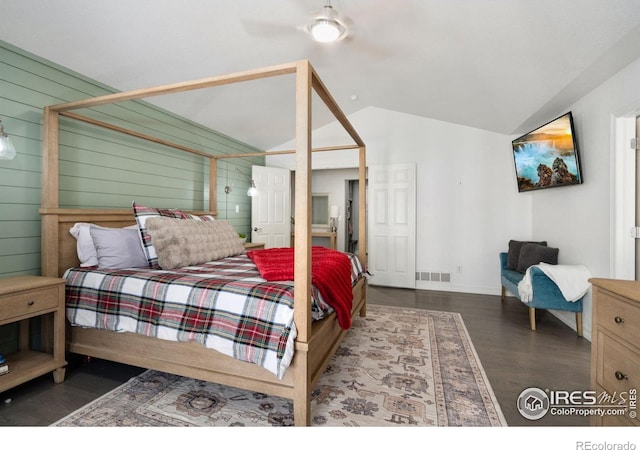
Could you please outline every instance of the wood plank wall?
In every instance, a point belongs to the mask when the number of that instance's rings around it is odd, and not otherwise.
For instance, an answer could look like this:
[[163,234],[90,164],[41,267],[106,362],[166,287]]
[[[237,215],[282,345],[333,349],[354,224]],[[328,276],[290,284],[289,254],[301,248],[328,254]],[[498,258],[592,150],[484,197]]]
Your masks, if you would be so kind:
[[[0,276],[39,274],[40,262],[40,218],[38,214],[40,203],[41,136],[42,108],[47,105],[111,93],[116,91],[95,81],[49,62],[0,41],[0,118],[18,153],[13,161],[0,160]],[[66,119],[61,117],[60,206],[65,207],[129,207],[133,201],[150,206],[192,209],[204,209],[208,202],[208,162],[203,158]],[[124,106],[111,105],[82,114],[102,119],[108,119],[118,125],[132,127],[129,121],[143,122],[135,130],[215,154],[251,153],[259,150],[143,102],[129,102]],[[246,196],[251,177],[251,165],[264,165],[264,157],[223,160],[218,163],[218,194],[219,218],[228,220],[241,232],[248,232],[250,227],[250,198]],[[227,182],[227,174],[233,191],[227,195],[223,191]],[[235,213],[235,204],[240,205],[240,213]]]
[[[38,275],[40,271],[40,215],[42,107],[115,92],[115,90],[79,74],[0,41],[0,118],[17,151],[16,159],[9,161],[0,159],[0,277],[19,275]],[[149,206],[203,210],[208,206],[208,162],[203,158],[66,119],[61,117],[60,207],[98,207],[113,208],[130,207],[132,201]],[[144,102],[136,101],[120,105],[110,105],[91,111],[82,110],[83,114],[123,126],[213,154],[252,153],[258,149],[206,128]],[[229,220],[239,232],[248,233],[250,228],[250,198],[245,195],[251,181],[251,165],[264,165],[264,157],[221,160],[218,165],[218,218]],[[0,329],[0,354],[6,337],[7,332]],[[227,180],[234,187],[229,195],[223,193]],[[133,127],[129,121],[144,124]],[[241,211],[235,214],[235,205],[239,205]]]

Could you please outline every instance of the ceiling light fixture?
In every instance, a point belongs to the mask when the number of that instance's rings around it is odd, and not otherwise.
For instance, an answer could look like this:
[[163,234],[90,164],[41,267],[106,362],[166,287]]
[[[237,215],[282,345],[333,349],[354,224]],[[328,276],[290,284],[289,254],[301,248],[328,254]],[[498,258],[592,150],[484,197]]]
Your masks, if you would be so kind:
[[0,122],[0,159],[11,160],[16,156],[16,150],[8,136],[4,131],[4,128]]
[[321,43],[328,43],[337,41],[346,35],[346,28],[338,19],[338,15],[329,2],[323,7],[322,13],[309,26],[309,31],[314,40]]

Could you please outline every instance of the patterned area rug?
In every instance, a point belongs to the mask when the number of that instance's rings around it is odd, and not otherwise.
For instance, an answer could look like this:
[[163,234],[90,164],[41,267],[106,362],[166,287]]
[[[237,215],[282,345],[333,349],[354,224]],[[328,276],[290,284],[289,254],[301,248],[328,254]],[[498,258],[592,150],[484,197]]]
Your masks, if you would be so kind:
[[[455,313],[371,305],[367,305],[367,317],[356,319],[329,366],[312,392],[312,426],[507,426],[460,315]],[[178,426],[182,427],[237,426],[293,426],[292,401],[285,399],[154,371],[147,371],[52,425],[60,427],[81,426]]]

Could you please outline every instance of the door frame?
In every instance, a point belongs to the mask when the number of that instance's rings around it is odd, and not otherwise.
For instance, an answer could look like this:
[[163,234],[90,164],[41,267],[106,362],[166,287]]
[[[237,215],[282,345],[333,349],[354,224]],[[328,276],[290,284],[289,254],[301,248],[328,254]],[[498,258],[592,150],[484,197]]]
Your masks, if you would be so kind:
[[636,225],[636,152],[630,148],[630,140],[636,137],[636,119],[640,114],[640,100],[612,115],[611,122],[612,150],[611,163],[611,223],[612,229],[610,247],[611,251],[610,260],[610,273],[613,278],[631,280],[635,280],[635,240],[630,238],[631,229]]

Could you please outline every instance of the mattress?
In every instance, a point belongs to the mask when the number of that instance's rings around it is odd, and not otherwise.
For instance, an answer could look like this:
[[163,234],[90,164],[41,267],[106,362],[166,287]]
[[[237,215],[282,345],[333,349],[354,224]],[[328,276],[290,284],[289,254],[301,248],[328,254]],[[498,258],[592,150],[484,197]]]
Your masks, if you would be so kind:
[[[66,315],[71,326],[87,327],[120,332],[130,332],[173,341],[194,341],[236,359],[260,365],[281,379],[293,358],[295,336],[293,281],[268,282],[261,278],[256,265],[243,254],[197,265],[172,270],[71,268],[65,272],[66,286]],[[312,318],[319,321],[334,311],[312,285]],[[354,284],[366,273],[358,258],[354,254],[347,253],[351,262],[351,279]]]

